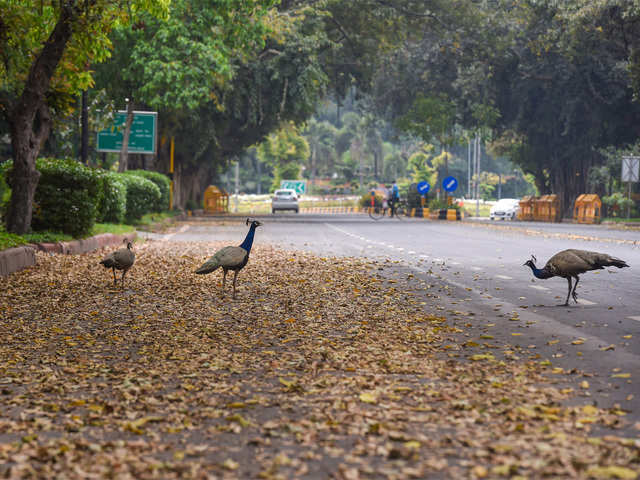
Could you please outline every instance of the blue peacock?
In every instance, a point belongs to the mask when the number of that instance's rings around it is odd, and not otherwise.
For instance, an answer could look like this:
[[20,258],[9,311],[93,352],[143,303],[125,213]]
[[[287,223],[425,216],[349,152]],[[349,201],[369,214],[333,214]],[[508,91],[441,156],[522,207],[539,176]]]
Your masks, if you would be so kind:
[[194,272],[197,274],[207,274],[212,272],[221,267],[223,270],[223,282],[221,295],[224,296],[226,277],[228,270],[234,271],[233,286],[233,298],[236,299],[236,283],[238,272],[247,264],[253,243],[256,228],[262,224],[261,222],[247,218],[246,224],[251,226],[244,240],[240,246],[226,246],[219,250]]
[[[536,267],[535,262],[537,261],[536,257],[532,255],[532,259],[525,262],[524,265],[530,267],[535,277],[541,279],[545,279],[557,276],[562,277],[567,279],[569,288],[566,300],[563,305],[567,306],[571,295],[577,304],[576,288],[579,281],[578,275],[592,270],[603,269],[608,266],[614,266],[619,268],[630,267],[625,261],[603,253],[574,249],[568,249],[557,253],[548,260],[544,267],[540,269]],[[572,290],[572,278],[575,278],[575,283]]]

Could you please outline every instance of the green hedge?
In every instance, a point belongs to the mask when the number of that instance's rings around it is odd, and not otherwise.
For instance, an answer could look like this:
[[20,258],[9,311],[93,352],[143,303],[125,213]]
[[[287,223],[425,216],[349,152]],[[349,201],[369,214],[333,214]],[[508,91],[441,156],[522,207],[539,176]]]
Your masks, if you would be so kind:
[[58,231],[78,237],[88,234],[96,221],[98,205],[102,202],[103,193],[101,175],[99,171],[86,167],[73,159],[38,159],[35,166],[41,174],[35,194],[32,224],[33,230],[45,230]]
[[[96,221],[107,223],[133,223],[145,214],[165,210],[169,205],[170,180],[162,173],[139,170],[118,173],[89,168],[73,159],[37,159],[36,166],[41,175],[35,194],[32,224],[33,230],[46,230],[62,232],[78,238],[87,235]],[[12,165],[12,160],[0,164],[0,211],[8,202],[10,188],[7,181]]]
[[127,190],[126,181],[122,179],[122,175],[114,172],[104,172],[102,176],[102,184],[103,194],[102,201],[98,207],[98,222],[103,223],[123,223],[126,217],[127,195]]
[[161,201],[161,194],[160,190],[156,184],[149,180],[140,176],[125,174],[120,175],[126,186],[126,211],[125,220],[129,223],[141,218],[144,214],[152,212]]
[[131,170],[124,173],[143,177],[153,182],[159,188],[161,195],[161,199],[159,203],[154,205],[153,211],[158,212],[164,211],[170,207],[170,179],[165,175],[159,172],[144,170]]

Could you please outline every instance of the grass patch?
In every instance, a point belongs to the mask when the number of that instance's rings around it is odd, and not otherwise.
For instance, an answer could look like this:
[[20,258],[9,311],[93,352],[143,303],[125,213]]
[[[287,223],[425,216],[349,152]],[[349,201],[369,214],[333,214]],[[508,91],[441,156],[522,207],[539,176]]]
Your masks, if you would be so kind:
[[624,223],[640,223],[640,218],[632,218],[626,219],[628,218],[614,217],[606,217],[602,219],[603,222]]
[[122,224],[102,223],[95,223],[91,231],[90,236],[106,233],[120,234],[124,234],[131,233],[135,231],[135,227],[131,225]]
[[158,223],[162,222],[165,220],[178,216],[181,212],[174,210],[175,211],[156,212],[143,215],[143,217],[135,222],[135,226],[149,226]]

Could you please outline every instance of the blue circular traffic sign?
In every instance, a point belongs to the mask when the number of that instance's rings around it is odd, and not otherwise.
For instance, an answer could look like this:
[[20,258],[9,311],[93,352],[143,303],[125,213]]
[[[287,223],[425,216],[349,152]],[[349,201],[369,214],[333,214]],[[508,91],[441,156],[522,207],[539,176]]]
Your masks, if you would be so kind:
[[456,178],[452,176],[449,176],[444,179],[442,183],[444,190],[448,192],[452,192],[456,190],[458,185],[458,182]]
[[430,184],[426,181],[422,181],[418,183],[416,187],[418,192],[422,195],[427,194],[430,188]]

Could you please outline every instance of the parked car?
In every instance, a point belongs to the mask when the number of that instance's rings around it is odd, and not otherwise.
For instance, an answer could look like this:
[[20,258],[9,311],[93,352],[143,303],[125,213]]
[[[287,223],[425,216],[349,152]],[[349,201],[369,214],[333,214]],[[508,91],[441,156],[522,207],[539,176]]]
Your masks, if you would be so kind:
[[516,218],[519,210],[519,201],[520,200],[516,199],[505,198],[500,200],[490,208],[490,219],[492,220],[499,219],[503,220],[508,219],[512,220]]
[[276,213],[277,210],[292,210],[296,213],[300,212],[299,211],[298,197],[296,191],[292,189],[279,189],[274,192],[274,196],[272,198],[272,213]]

